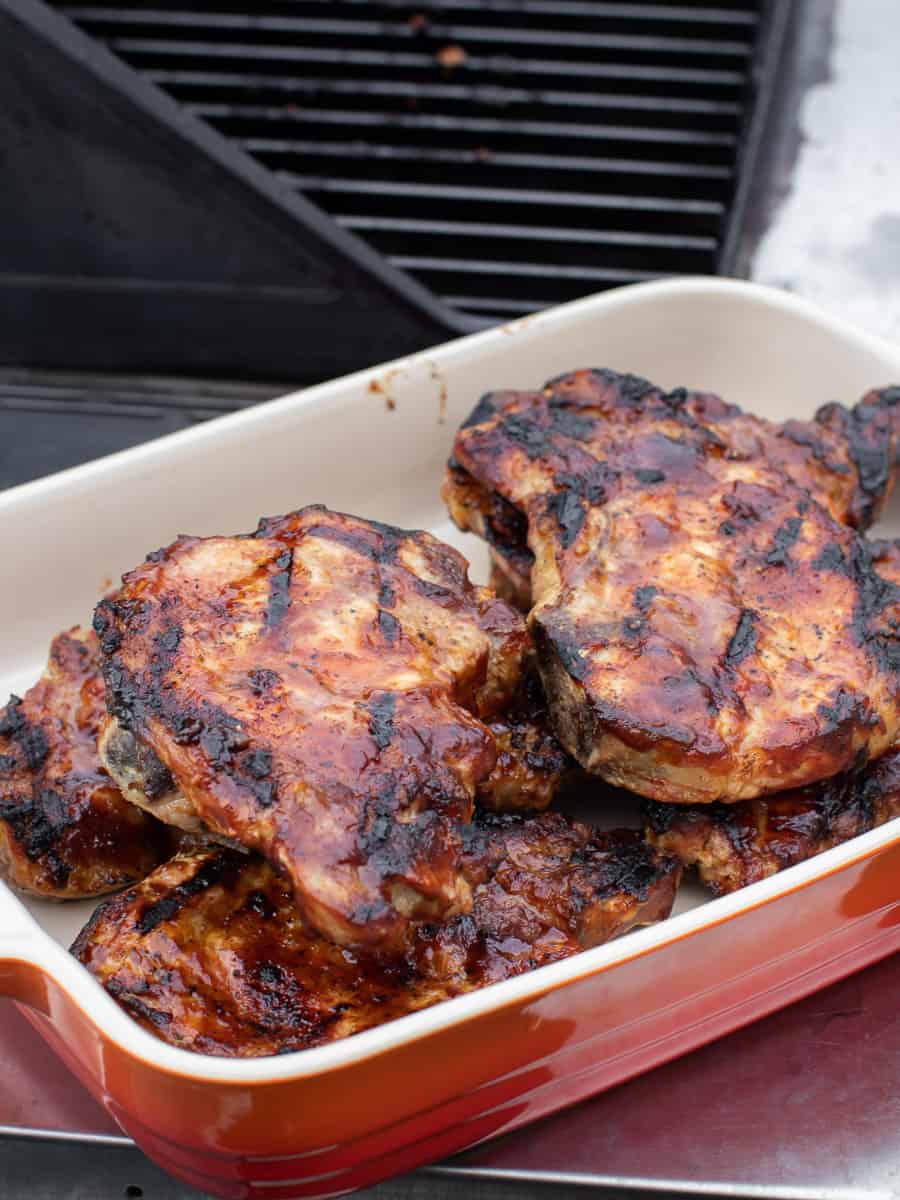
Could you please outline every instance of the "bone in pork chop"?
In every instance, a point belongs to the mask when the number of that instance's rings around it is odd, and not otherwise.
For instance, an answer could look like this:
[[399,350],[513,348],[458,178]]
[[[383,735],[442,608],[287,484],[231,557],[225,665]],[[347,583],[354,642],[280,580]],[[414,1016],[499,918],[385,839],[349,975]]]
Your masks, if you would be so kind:
[[470,887],[459,869],[463,850],[458,826],[471,819],[476,790],[496,766],[496,742],[485,722],[502,713],[520,686],[529,640],[522,618],[490,591],[471,585],[462,556],[424,532],[409,532],[314,506],[263,522],[251,537],[180,538],[124,577],[123,586],[96,609],[110,709],[114,720],[104,739],[105,763],[130,796],[150,795],[149,763],[159,812],[182,825],[195,819],[213,834],[262,853],[290,880],[303,918],[320,934],[342,944],[399,954],[410,922],[446,919],[471,907]]
[[848,769],[862,758],[876,758],[891,746],[900,728],[900,590],[878,573],[866,543],[852,527],[872,520],[891,484],[900,416],[900,388],[871,394],[851,413],[832,405],[813,422],[771,426],[709,395],[678,390],[669,394],[636,377],[584,370],[552,381],[540,392],[496,392],[482,401],[457,436],[444,492],[455,520],[491,541],[496,568],[510,576],[509,594],[522,597],[521,564],[530,556],[530,623],[555,733],[584,768],[648,798],[675,803],[731,802],[805,785]]

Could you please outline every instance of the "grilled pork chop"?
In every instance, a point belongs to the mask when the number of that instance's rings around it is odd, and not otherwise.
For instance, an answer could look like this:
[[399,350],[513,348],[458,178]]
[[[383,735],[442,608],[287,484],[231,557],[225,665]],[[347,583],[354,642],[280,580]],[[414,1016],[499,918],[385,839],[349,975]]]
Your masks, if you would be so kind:
[[496,569],[508,571],[510,596],[525,591],[519,573],[526,551],[532,556],[530,622],[556,734],[583,767],[648,798],[677,803],[730,802],[805,785],[884,753],[900,730],[899,589],[877,574],[868,547],[851,526],[869,523],[890,487],[900,413],[900,388],[871,394],[851,413],[832,405],[813,422],[770,426],[705,393],[661,392],[646,381],[608,371],[580,371],[551,382],[541,392],[494,394],[483,399],[457,437],[444,493],[455,521],[492,541]]
[[565,957],[638,925],[663,919],[671,910],[679,874],[677,863],[654,852],[636,831],[595,835],[585,827],[550,813],[533,818],[480,814],[462,833],[462,868],[472,892],[472,911],[443,924],[417,927],[402,960],[369,959],[311,935],[297,910],[289,884],[262,859],[219,848],[179,855],[138,886],[102,905],[73,946],[73,952],[136,1020],[165,1041],[203,1053],[233,1056],[267,1055],[326,1043],[455,996]]
[[[735,804],[682,807],[651,802],[645,805],[646,835],[662,853],[674,855],[687,868],[697,867],[700,879],[717,895],[733,891],[818,854],[900,815],[900,751],[893,749],[865,769],[845,773],[799,790]],[[900,582],[900,541],[870,542],[871,555],[881,575],[895,584]]]
[[844,774],[795,791],[730,805],[718,804],[684,807],[648,802],[645,806],[647,839],[664,854],[675,856],[686,868],[697,868],[700,880],[716,895],[732,892],[812,857],[900,815],[900,752],[892,751],[861,772]]
[[93,633],[75,628],[54,638],[44,676],[21,699],[14,696],[0,713],[0,876],[20,890],[60,899],[75,899],[103,894],[141,879],[175,851],[170,830],[125,801],[97,758],[96,738],[105,709],[97,639]]
[[[641,430],[647,431],[674,415],[678,424],[697,423],[720,441],[726,454],[747,461],[765,459],[810,493],[840,523],[865,531],[879,516],[893,486],[898,434],[900,387],[870,391],[852,410],[836,403],[823,406],[812,421],[791,420],[779,425],[745,412],[714,395],[677,389],[666,396],[646,380],[608,370],[574,372],[549,382],[541,393],[498,392],[483,397],[460,432],[458,446],[463,452],[450,460],[443,494],[459,528],[475,532],[490,544],[492,588],[525,613],[532,607],[531,577],[534,555],[528,544],[527,500],[513,498],[513,490],[502,482],[502,464],[486,467],[484,447],[470,460],[465,430],[513,417],[512,440],[528,441],[530,421],[556,437],[587,428],[577,424],[581,409],[603,421],[603,427],[588,432],[585,440],[596,458],[608,460],[611,446]],[[548,402],[553,415],[548,422],[542,410]]]
[[488,590],[471,586],[462,556],[424,532],[409,532],[312,506],[287,516],[263,520],[253,536],[179,539],[124,577],[122,588],[96,609],[112,723],[101,741],[102,760],[127,793],[171,820],[173,802],[210,831],[263,854],[291,880],[302,916],[319,934],[341,944],[398,953],[411,921],[446,919],[471,907],[470,887],[460,871],[462,847],[459,825],[471,819],[476,789],[495,767],[496,745],[486,722],[501,713],[519,687],[530,639],[520,616]]

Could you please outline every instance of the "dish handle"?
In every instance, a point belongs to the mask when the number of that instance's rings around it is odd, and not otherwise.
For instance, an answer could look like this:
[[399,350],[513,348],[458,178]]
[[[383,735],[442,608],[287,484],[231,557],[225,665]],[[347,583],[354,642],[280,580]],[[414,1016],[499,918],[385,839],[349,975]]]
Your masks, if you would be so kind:
[[44,972],[35,960],[33,951],[40,939],[40,932],[33,919],[21,903],[16,900],[4,885],[0,882],[0,998],[9,998],[42,1011],[46,1011],[47,981]]

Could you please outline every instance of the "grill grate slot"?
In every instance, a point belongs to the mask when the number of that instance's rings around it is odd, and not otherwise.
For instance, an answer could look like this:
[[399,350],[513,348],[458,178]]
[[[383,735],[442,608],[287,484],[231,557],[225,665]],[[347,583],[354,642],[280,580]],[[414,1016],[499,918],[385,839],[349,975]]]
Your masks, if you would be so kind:
[[716,272],[735,184],[740,139],[747,122],[753,60],[764,0],[694,0],[690,3],[569,0],[421,0],[269,0],[250,7],[238,0],[208,0],[168,6],[134,0],[130,3],[56,6],[79,26],[309,199],[456,310],[481,319],[505,318],[618,284],[673,274]]

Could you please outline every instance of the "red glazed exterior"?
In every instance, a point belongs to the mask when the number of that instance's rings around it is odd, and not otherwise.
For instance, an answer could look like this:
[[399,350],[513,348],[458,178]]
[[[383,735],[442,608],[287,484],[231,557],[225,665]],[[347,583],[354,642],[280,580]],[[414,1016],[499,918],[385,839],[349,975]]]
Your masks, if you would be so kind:
[[895,840],[802,885],[721,919],[714,904],[704,908],[702,926],[670,940],[633,956],[335,1070],[271,1082],[227,1083],[203,1078],[201,1058],[196,1075],[171,1074],[135,1056],[105,1034],[55,982],[27,963],[5,962],[0,969],[0,987],[32,1007],[34,1023],[97,1098],[153,1160],[195,1187],[224,1198],[326,1196],[369,1185],[512,1129],[611,1086],[734,1029],[892,952],[900,946],[900,914],[896,882],[900,868],[900,833]]

